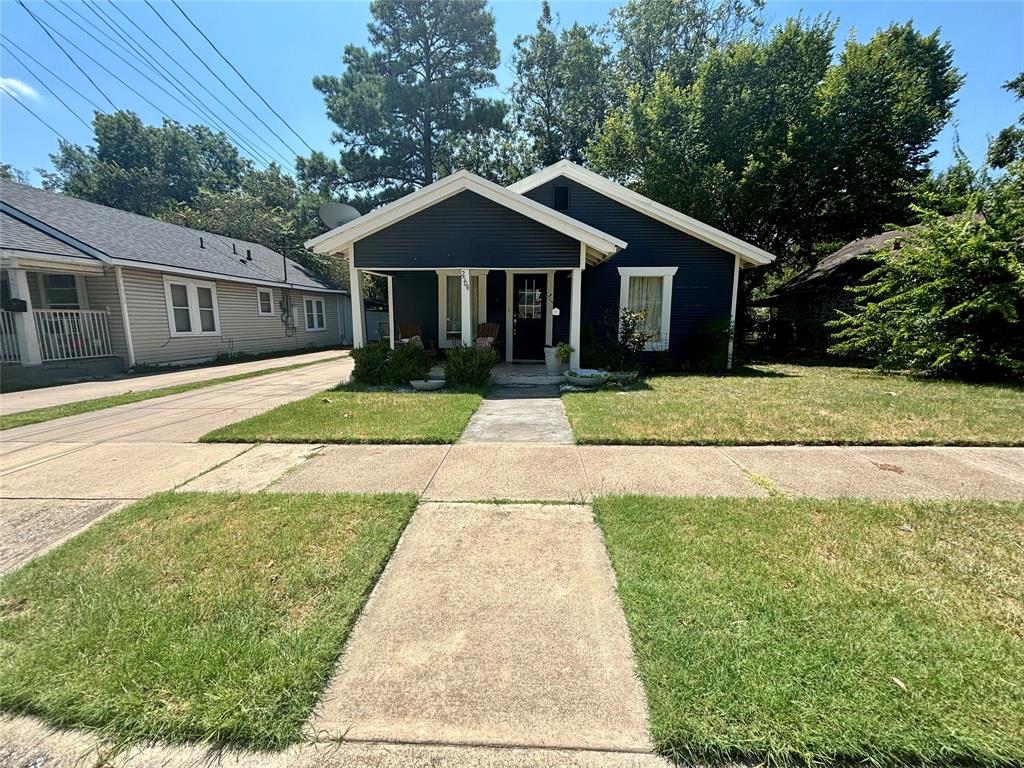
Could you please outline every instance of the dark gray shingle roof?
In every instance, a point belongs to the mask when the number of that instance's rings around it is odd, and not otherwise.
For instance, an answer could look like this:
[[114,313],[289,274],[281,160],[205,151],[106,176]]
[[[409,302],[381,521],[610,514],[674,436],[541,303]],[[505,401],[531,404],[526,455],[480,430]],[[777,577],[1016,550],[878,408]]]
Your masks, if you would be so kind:
[[37,254],[79,258],[89,261],[93,261],[92,257],[68,244],[16,219],[5,212],[0,212],[0,248],[7,250],[21,251]]
[[[5,180],[0,180],[0,201],[115,259],[133,261],[143,265],[156,265],[200,271],[215,276],[242,278],[277,283],[285,283],[285,269],[282,255],[259,244],[229,238],[172,224],[154,219]],[[336,285],[315,275],[294,261],[287,259],[287,283],[296,287],[337,289]],[[246,260],[247,251],[251,252],[252,260]]]

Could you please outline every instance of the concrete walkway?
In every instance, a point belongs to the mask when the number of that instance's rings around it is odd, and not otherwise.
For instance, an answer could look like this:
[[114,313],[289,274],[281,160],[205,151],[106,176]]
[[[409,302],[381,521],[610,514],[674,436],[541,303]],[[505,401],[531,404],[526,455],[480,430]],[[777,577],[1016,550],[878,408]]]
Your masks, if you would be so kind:
[[345,653],[311,723],[311,735],[322,741],[336,740],[593,750],[649,753],[645,696],[634,674],[631,645],[602,538],[588,507],[560,505],[425,504],[420,505],[357,623]]
[[556,385],[512,384],[492,388],[470,421],[460,438],[459,443],[526,443],[573,444],[571,429]]
[[0,398],[0,411],[6,414],[110,396],[208,380],[257,371],[267,370],[310,362],[324,361],[337,358],[349,353],[335,349],[268,359],[170,371],[163,373],[132,375],[100,381],[84,382],[2,394]]

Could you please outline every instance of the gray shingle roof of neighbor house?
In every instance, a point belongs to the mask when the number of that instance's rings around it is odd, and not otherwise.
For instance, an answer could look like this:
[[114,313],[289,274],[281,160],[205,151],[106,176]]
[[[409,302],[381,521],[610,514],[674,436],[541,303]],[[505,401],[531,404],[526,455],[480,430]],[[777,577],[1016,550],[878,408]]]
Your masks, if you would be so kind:
[[[85,256],[111,261],[116,265],[155,269],[164,268],[206,273],[213,277],[333,291],[340,290],[337,285],[314,274],[301,265],[262,245],[197,230],[5,180],[0,180],[0,202],[4,207],[0,228],[0,248],[15,250],[31,245],[34,253]],[[54,241],[61,243],[65,248],[54,253]]]

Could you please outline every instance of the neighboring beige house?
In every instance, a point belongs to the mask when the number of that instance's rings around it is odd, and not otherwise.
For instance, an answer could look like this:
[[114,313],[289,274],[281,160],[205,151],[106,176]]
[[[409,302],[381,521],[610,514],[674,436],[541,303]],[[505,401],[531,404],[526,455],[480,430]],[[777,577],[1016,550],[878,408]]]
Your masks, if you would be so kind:
[[7,181],[0,181],[0,362],[5,388],[112,373],[141,366],[197,363],[227,354],[262,353],[347,344],[351,342],[351,311],[347,292],[264,246],[191,229]]

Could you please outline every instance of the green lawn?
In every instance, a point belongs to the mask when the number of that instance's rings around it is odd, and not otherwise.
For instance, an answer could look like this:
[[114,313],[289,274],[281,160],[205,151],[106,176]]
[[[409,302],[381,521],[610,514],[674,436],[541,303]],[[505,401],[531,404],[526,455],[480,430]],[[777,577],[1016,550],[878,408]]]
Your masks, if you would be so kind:
[[413,495],[185,494],[157,495],[124,509],[0,581],[0,706],[5,711],[41,715],[56,726],[98,728],[120,739],[202,740],[258,748],[278,748],[295,740],[322,691],[353,622],[416,505]]
[[[0,430],[9,429],[47,421],[59,418],[138,402],[213,386],[306,367],[332,361],[327,359],[237,374],[143,391],[128,391],[122,394],[8,414],[0,414]],[[125,386],[132,385],[126,381]]]
[[656,376],[628,391],[607,390],[563,394],[562,398],[577,442],[601,444],[720,444],[1024,445],[1024,388],[924,380],[854,368],[783,365],[754,366],[728,376]]
[[212,431],[201,439],[206,442],[240,442],[339,443],[408,443],[441,444],[455,442],[482,400],[479,393],[369,391],[354,385],[346,385],[274,409],[243,421]]
[[968,502],[927,503],[818,500],[609,497],[595,499],[594,511],[605,537],[650,706],[652,731],[658,750],[678,760],[706,761],[735,760],[774,764],[816,764],[835,760],[874,765],[932,764],[1022,765],[1024,753],[1024,504]]

